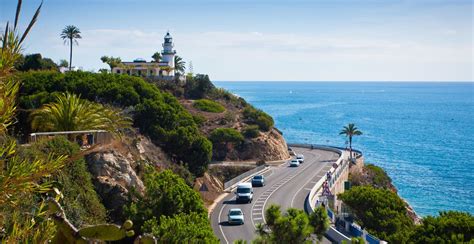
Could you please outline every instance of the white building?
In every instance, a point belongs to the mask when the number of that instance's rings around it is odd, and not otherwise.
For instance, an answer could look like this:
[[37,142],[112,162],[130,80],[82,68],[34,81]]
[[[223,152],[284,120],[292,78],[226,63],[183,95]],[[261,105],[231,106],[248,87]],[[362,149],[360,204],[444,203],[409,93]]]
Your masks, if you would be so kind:
[[168,31],[164,38],[164,43],[162,44],[163,50],[161,53],[162,55],[160,62],[148,62],[143,59],[136,59],[132,62],[122,62],[120,66],[112,68],[112,73],[117,74],[124,74],[140,76],[151,77],[158,77],[166,79],[173,79],[175,75],[175,66],[174,59],[177,52],[173,50],[174,46],[171,36]]

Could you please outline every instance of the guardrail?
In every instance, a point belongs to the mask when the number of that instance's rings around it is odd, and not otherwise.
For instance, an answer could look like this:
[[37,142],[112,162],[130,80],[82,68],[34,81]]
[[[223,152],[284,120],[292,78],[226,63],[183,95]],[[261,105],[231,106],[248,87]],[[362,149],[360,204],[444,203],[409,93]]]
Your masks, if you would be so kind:
[[237,183],[243,179],[249,176],[262,170],[267,167],[266,165],[262,165],[260,166],[259,166],[240,175],[224,183],[224,189],[226,190],[230,187]]
[[[347,157],[345,152],[345,148],[341,148],[321,145],[307,144],[289,144],[289,146],[315,149],[319,149],[331,151],[338,153],[340,155],[335,163],[339,167],[330,169],[331,179],[329,183],[330,187],[336,182],[340,174],[349,164],[344,162],[344,159]],[[305,209],[310,213],[314,212],[314,208],[317,198],[318,193],[322,189],[323,183],[327,180],[323,176],[313,187],[307,197],[305,203]],[[351,239],[340,232],[333,226],[329,226],[331,227],[326,231],[326,235],[331,239],[339,243],[343,241],[350,243]]]

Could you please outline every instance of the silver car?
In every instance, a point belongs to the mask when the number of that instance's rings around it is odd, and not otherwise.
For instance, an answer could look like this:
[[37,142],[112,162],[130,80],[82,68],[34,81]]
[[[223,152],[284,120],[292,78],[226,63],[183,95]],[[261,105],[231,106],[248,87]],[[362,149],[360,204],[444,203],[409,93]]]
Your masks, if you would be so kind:
[[302,154],[298,154],[296,157],[297,161],[298,160],[300,164],[303,163],[304,163],[304,155]]
[[291,160],[289,164],[291,168],[292,167],[298,167],[300,164],[298,160],[296,159],[292,159],[294,160]]
[[241,209],[237,208],[232,208],[234,209],[230,209],[228,213],[228,223],[231,224],[244,224],[244,215]]

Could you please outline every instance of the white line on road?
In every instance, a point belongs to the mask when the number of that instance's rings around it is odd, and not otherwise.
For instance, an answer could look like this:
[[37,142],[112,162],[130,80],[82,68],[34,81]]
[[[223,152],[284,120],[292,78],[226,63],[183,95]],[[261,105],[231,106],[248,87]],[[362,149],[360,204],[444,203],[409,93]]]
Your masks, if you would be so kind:
[[229,243],[222,228],[221,221],[221,217],[222,211],[224,208],[224,204],[223,206],[222,204],[221,209],[219,213],[218,220],[219,223],[218,224],[221,232],[223,236],[225,241],[227,244]]
[[[305,188],[305,187],[309,182],[313,180],[314,176],[312,177],[310,177],[309,180],[306,181],[304,185],[303,183],[303,185],[294,195],[291,202],[290,207],[293,207],[294,201],[296,197],[301,190]],[[318,157],[319,159],[321,155],[319,153]]]

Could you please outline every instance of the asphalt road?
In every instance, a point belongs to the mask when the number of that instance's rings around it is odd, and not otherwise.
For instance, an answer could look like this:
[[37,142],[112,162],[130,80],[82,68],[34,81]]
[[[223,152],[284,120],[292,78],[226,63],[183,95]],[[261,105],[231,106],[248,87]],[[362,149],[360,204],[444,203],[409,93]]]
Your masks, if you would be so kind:
[[[281,206],[283,210],[291,207],[295,208],[304,209],[305,199],[311,189],[318,180],[323,177],[337,159],[339,155],[333,152],[321,150],[313,150],[301,148],[292,148],[298,153],[305,155],[305,162],[298,167],[289,167],[288,162],[276,167],[271,167],[270,170],[264,173],[265,179],[265,187],[254,187],[254,194],[252,203],[236,203],[235,198],[235,194],[231,193],[218,203],[211,215],[211,221],[214,232],[222,243],[232,243],[236,240],[241,239],[249,242],[256,238],[256,224],[264,222],[264,211],[272,204],[277,204]],[[244,213],[245,225],[229,225],[227,222],[227,214],[230,208],[241,208]]]

